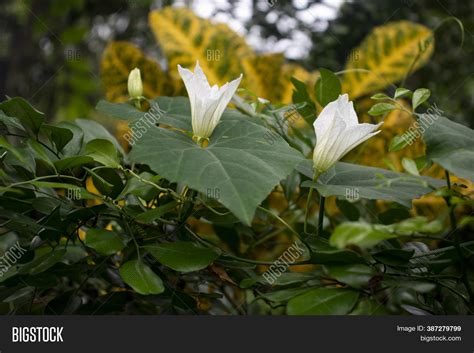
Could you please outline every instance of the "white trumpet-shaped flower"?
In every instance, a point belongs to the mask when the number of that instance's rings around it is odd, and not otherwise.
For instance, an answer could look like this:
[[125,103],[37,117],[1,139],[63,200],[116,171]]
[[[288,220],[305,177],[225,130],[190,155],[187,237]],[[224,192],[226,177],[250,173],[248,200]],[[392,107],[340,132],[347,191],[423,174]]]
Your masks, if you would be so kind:
[[340,95],[338,99],[328,104],[322,111],[314,123],[314,127],[316,136],[316,146],[313,153],[313,158],[314,168],[318,174],[327,170],[351,150],[366,140],[380,132],[379,128],[383,122],[376,124],[371,124],[365,123],[359,124],[357,115],[353,107],[353,102],[348,100],[348,94]]
[[210,86],[207,79],[198,62],[196,62],[194,73],[178,65],[178,70],[180,75],[184,82],[190,100],[192,119],[192,125],[194,137],[199,141],[208,139],[217,125],[226,107],[230,101],[239,85],[242,78],[242,74],[236,79],[225,84],[220,88],[216,85]]

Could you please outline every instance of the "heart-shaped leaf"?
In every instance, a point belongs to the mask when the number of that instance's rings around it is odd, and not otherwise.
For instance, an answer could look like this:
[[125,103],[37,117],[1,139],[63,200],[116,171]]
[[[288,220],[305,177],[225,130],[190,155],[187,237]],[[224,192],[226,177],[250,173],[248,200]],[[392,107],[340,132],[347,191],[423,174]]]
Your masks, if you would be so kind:
[[[393,201],[410,208],[413,198],[418,198],[425,194],[432,192],[434,188],[440,187],[446,184],[441,180],[424,177],[419,177],[407,174],[399,173],[379,168],[370,167],[340,162],[321,175],[315,183],[308,181],[303,182],[302,187],[315,187],[324,197],[333,195],[345,197],[351,201],[355,201],[360,198]],[[297,170],[308,177],[313,179],[312,161],[306,160],[297,166]]]
[[[151,127],[135,144],[129,156],[132,161],[149,165],[155,172],[173,182],[181,182],[198,191],[206,194],[211,190],[219,196],[218,200],[246,224],[250,225],[256,208],[279,182],[287,176],[302,159],[301,154],[290,147],[279,135],[275,135],[270,144],[265,137],[269,131],[236,111],[226,111],[210,139],[209,145],[205,148],[199,146],[188,135],[178,131],[155,127]],[[171,104],[167,106],[159,105],[165,112],[161,122],[176,124],[176,120],[180,122],[178,127],[190,126],[191,115],[176,115],[169,121],[169,110],[188,112],[185,105],[189,106],[189,102],[178,99],[167,98]]]
[[431,119],[431,125],[429,119],[435,117],[432,115],[423,115],[427,125],[424,130],[423,138],[427,146],[427,157],[458,176],[464,178],[474,181],[474,131],[463,125],[454,122],[444,117],[438,117],[435,119]]

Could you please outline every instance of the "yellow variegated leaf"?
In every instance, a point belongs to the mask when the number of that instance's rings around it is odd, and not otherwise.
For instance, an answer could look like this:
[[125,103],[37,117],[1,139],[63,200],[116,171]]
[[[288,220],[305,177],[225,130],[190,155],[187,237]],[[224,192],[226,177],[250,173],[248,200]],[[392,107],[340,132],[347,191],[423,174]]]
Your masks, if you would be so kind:
[[162,10],[150,12],[149,23],[154,34],[168,61],[168,66],[170,74],[174,80],[180,80],[177,70],[177,65],[193,69],[197,59],[211,84],[222,84],[238,77],[242,72],[241,60],[248,56],[254,56],[252,49],[246,44],[245,40],[224,24],[215,24],[208,20],[198,17],[189,8],[177,8],[167,7]]
[[425,26],[407,21],[398,21],[377,27],[366,37],[360,46],[353,50],[346,65],[347,72],[343,77],[343,92],[347,92],[351,99],[382,89],[393,83],[400,81],[410,72],[414,71],[424,65],[430,57],[434,48],[434,39],[433,32]]
[[148,98],[153,98],[162,95],[173,95],[174,91],[173,84],[166,73],[162,71],[158,63],[144,55],[142,51],[132,44],[128,42],[111,42],[104,51],[101,63],[101,77],[107,100],[114,102],[122,102],[128,100],[128,95],[127,82],[130,71],[136,67],[140,69],[144,88],[144,96]]
[[282,54],[270,54],[264,55],[247,57],[242,60],[243,69],[245,74],[241,86],[247,89],[258,96],[269,100],[272,102],[281,101],[282,88],[286,85],[291,84],[289,81],[285,83],[281,74],[285,60]]
[[260,97],[264,98],[276,103],[290,103],[291,101],[293,86],[290,80],[293,75],[300,80],[310,85],[314,84],[317,74],[315,73],[310,73],[300,66],[286,63],[283,54],[268,54],[263,55],[248,57],[242,60],[242,64],[244,72],[244,79],[241,86],[248,89]]

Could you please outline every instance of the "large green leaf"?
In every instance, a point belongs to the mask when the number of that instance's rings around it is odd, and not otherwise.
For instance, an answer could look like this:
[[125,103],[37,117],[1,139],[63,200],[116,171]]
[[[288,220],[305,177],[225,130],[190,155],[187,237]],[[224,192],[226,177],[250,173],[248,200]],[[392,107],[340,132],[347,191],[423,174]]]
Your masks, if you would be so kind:
[[[428,126],[424,126],[424,131],[423,138],[427,146],[427,157],[458,176],[464,178],[474,181],[474,131],[463,125],[454,122],[444,117],[440,117],[428,120],[428,115],[426,119],[421,121],[426,121]],[[432,124],[428,125],[431,120]]]
[[116,148],[113,143],[108,140],[102,139],[95,139],[88,142],[85,147],[85,151],[88,156],[93,158],[95,161],[112,168],[117,168],[120,166]]
[[[218,200],[246,224],[250,224],[256,208],[278,183],[287,176],[302,159],[301,155],[277,135],[270,144],[265,139],[268,130],[235,111],[228,111],[224,113],[221,121],[214,131],[207,148],[202,148],[187,135],[179,131],[152,127],[137,141],[129,157],[132,161],[149,165],[154,171],[173,182],[181,182],[198,191],[206,193],[210,190],[218,190],[220,195]],[[169,116],[166,112],[162,122],[178,127],[190,129],[191,115],[174,115],[173,120],[181,122],[179,127],[174,121],[168,121]],[[188,111],[189,101],[167,98],[173,102],[164,110],[173,108],[174,111]]]
[[189,272],[201,270],[206,267],[216,259],[220,255],[209,248],[198,247],[189,242],[178,242],[176,243],[165,243],[152,246],[147,246],[146,249],[162,264],[175,270],[181,272]]
[[88,246],[92,248],[101,254],[106,255],[111,255],[123,249],[124,247],[124,243],[120,236],[114,232],[103,229],[89,229],[86,236],[85,243]]
[[315,94],[316,98],[321,105],[324,106],[337,99],[341,92],[341,83],[338,77],[332,72],[326,69],[323,68],[319,69],[320,77],[316,83],[315,88]]
[[0,103],[0,108],[7,116],[17,118],[23,125],[29,127],[34,134],[38,134],[41,126],[45,120],[44,114],[38,111],[30,105],[30,103],[24,99],[19,97],[15,97]]
[[103,126],[97,122],[93,120],[87,119],[76,119],[75,122],[83,131],[83,142],[86,143],[92,140],[97,139],[103,139],[108,140],[113,143],[119,152],[123,154],[123,149],[113,135]]
[[134,291],[140,294],[146,295],[153,294],[158,294],[162,293],[165,289],[162,281],[159,276],[154,273],[149,267],[139,260],[133,260],[127,262],[123,264],[119,271],[121,276],[125,283],[132,287]]
[[[338,162],[336,165],[321,175],[316,182],[307,181],[302,184],[303,187],[315,187],[319,193],[326,197],[331,195],[353,198],[374,199],[392,201],[396,202],[407,207],[411,207],[412,198],[418,198],[425,194],[432,192],[434,188],[444,185],[443,181],[431,178],[415,176],[391,171],[383,169],[352,164],[342,162]],[[311,178],[313,177],[312,161],[305,159],[297,168],[301,173]]]
[[62,260],[66,253],[66,249],[61,249],[57,250],[54,250],[50,252],[44,253],[42,254],[38,252],[35,257],[33,261],[23,266],[20,270],[20,274],[25,274],[27,273],[31,275],[36,275],[47,270],[54,265]]
[[337,288],[318,288],[289,300],[287,307],[287,315],[344,315],[350,312],[357,301],[359,296],[358,292],[350,290]]

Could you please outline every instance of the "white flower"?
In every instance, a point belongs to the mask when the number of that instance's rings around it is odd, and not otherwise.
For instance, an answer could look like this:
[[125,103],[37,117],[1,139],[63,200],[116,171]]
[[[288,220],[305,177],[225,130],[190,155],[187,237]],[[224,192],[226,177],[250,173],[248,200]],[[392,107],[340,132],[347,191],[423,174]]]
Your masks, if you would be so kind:
[[134,99],[140,98],[142,96],[143,92],[143,88],[140,71],[137,67],[130,72],[128,79],[128,92],[130,97]]
[[316,146],[313,153],[314,168],[318,174],[327,170],[351,150],[366,140],[380,132],[380,130],[376,131],[384,122],[378,124],[358,123],[358,118],[353,107],[353,102],[348,100],[348,94],[340,95],[338,99],[328,104],[322,111],[314,122],[314,126],[316,137]]
[[226,84],[219,88],[218,85],[210,86],[207,79],[198,62],[196,62],[194,73],[187,69],[185,69],[178,65],[179,73],[184,82],[190,100],[192,117],[192,126],[194,135],[198,141],[208,139],[217,125],[225,109],[239,85],[242,78],[242,74],[236,79]]

